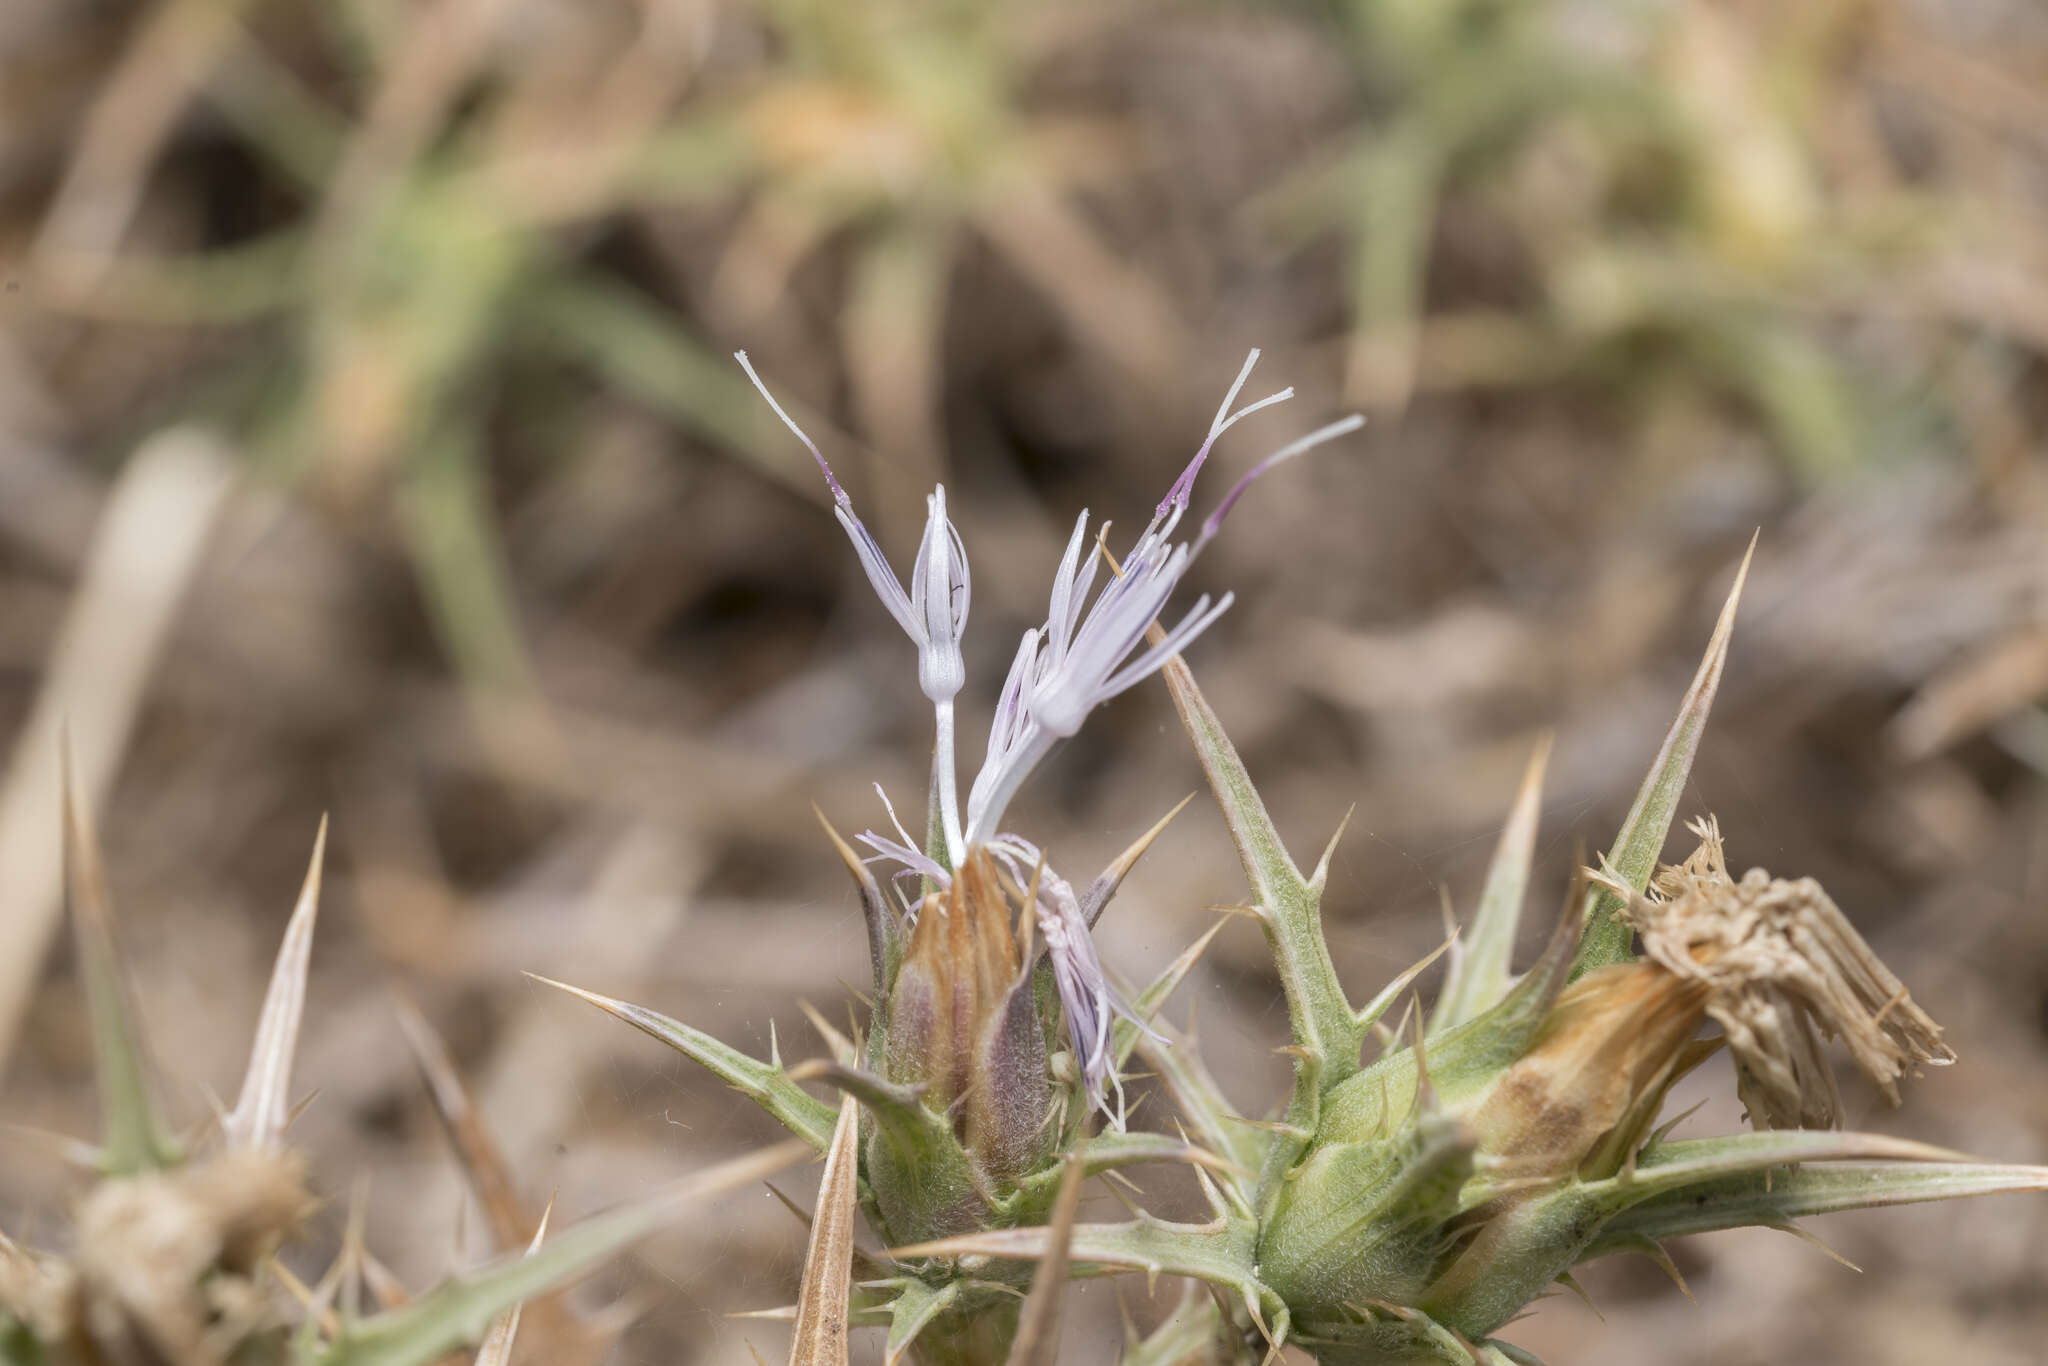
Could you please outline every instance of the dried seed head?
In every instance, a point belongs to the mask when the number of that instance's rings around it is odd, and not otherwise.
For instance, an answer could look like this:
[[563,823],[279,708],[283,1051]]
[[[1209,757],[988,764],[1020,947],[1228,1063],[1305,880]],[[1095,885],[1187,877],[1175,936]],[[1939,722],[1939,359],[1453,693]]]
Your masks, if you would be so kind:
[[1954,1061],[1936,1026],[1813,879],[1783,880],[1753,868],[1739,882],[1729,878],[1718,827],[1710,817],[1692,826],[1702,843],[1684,863],[1660,869],[1649,896],[1633,897],[1627,915],[1643,938],[1647,957],[1680,978],[1706,984],[1708,1015],[1723,1027],[1737,1066],[1739,1092],[1756,1127],[1831,1127],[1839,1116],[1839,1094],[1821,1040],[1840,1035],[1859,1068],[1895,1106],[1899,1102],[1896,1080],[1912,1064]]

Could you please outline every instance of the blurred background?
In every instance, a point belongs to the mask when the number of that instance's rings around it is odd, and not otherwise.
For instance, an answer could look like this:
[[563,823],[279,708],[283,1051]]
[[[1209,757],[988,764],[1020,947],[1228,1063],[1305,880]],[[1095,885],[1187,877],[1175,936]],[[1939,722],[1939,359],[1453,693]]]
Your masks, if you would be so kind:
[[[2048,12],[2026,0],[1351,0],[1351,4],[913,0],[9,0],[0,10],[0,1062],[0,1118],[35,1131],[94,1131],[84,1008],[57,925],[56,737],[66,722],[108,843],[113,886],[171,1108],[195,1125],[236,1082],[266,973],[323,811],[334,822],[297,1124],[333,1199],[311,1241],[331,1249],[354,1189],[377,1257],[414,1287],[490,1254],[494,1238],[428,1099],[393,993],[438,1030],[526,1204],[581,1214],[764,1140],[773,1123],[679,1056],[520,975],[531,969],[653,1006],[764,1055],[818,1051],[800,1001],[842,1021],[867,962],[854,899],[808,804],[850,830],[883,820],[871,783],[915,805],[930,739],[911,648],[870,595],[810,462],[728,359],[745,345],[901,564],[942,477],[976,571],[965,735],[975,738],[1080,507],[1136,530],[1191,453],[1249,346],[1267,351],[1247,393],[1299,390],[1226,437],[1196,508],[1273,446],[1351,409],[1368,428],[1257,485],[1193,577],[1239,601],[1190,658],[1303,858],[1356,806],[1327,900],[1340,969],[1361,995],[1441,941],[1442,902],[1468,911],[1527,753],[1555,730],[1533,930],[1633,797],[1753,530],[1762,540],[1687,814],[1718,813],[1735,864],[1819,877],[1948,1030],[1962,1064],[1910,1086],[1899,1114],[1854,1086],[1850,1121],[2019,1162],[2048,1153]],[[1768,1230],[1675,1247],[1695,1308],[1651,1264],[1603,1263],[1585,1281],[1605,1320],[1566,1296],[1507,1334],[1558,1363],[2048,1361],[2048,1202],[2014,1199],[1823,1220],[1815,1229],[1867,1276]],[[662,1237],[578,1292],[594,1327],[528,1318],[526,1359],[633,1362],[742,1363],[787,1352],[783,1325],[729,1315],[792,1300],[804,1229],[764,1191]],[[1085,878],[1200,781],[1157,684],[1110,705],[1028,787],[1013,822]],[[1103,922],[1103,957],[1127,978],[1149,977],[1244,891],[1206,796],[1179,818]],[[1243,1107],[1281,1098],[1285,1012],[1257,933],[1230,925],[1174,1003]],[[14,1134],[0,1159],[0,1227],[33,1234],[62,1203],[66,1176],[50,1143]],[[1111,1361],[1121,1312],[1149,1324],[1171,1300],[1136,1283],[1080,1292],[1067,1359]],[[1694,1134],[1738,1123],[1724,1062],[1696,1080]],[[1179,1172],[1140,1177],[1156,1208],[1185,1208]]]

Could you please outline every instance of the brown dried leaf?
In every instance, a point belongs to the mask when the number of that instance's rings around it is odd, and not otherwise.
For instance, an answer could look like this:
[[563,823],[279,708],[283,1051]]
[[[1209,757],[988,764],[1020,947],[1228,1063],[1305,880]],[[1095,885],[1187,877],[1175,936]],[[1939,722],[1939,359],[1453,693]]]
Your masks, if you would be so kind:
[[1078,1147],[1069,1157],[1047,1229],[1048,1250],[1040,1261],[1020,1316],[1018,1330],[1007,1359],[1007,1366],[1057,1366],[1059,1355],[1059,1313],[1070,1266],[1072,1242],[1086,1169],[1084,1154]]
[[848,1357],[849,1300],[858,1186],[858,1105],[850,1099],[842,1100],[827,1157],[806,1258],[790,1366],[846,1366]]

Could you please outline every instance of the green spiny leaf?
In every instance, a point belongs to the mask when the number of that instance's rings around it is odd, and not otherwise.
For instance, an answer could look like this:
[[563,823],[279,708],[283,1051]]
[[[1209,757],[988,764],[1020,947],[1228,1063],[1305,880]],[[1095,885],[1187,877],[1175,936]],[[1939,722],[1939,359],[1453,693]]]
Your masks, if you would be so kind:
[[1349,1365],[1356,1363],[1398,1363],[1402,1366],[1496,1366],[1516,1358],[1495,1354],[1504,1344],[1478,1342],[1419,1309],[1392,1301],[1374,1298],[1346,1306],[1348,1318],[1304,1322],[1297,1342],[1320,1360]]
[[1329,1310],[1369,1293],[1408,1303],[1427,1286],[1433,1273],[1446,1224],[1460,1212],[1460,1191],[1474,1171],[1475,1139],[1455,1118],[1424,1108],[1410,1115],[1400,1132],[1386,1141],[1324,1145],[1289,1174],[1274,1214],[1264,1222],[1260,1252],[1262,1275],[1294,1305]]
[[1320,888],[1302,875],[1287,852],[1237,752],[1183,661],[1169,660],[1162,672],[1229,828],[1253,895],[1286,992],[1295,1041],[1321,1056],[1323,1087],[1334,1085],[1357,1070],[1365,1032],[1358,1024],[1339,981],[1320,924]]
[[[1537,1036],[1568,981],[1574,945],[1579,942],[1578,924],[1572,908],[1568,903],[1537,962],[1499,1000],[1472,1019],[1429,1042],[1436,1076],[1453,1090],[1470,1077],[1488,1077],[1520,1056]],[[1574,884],[1574,895],[1582,884]]]
[[103,1114],[102,1169],[109,1175],[120,1176],[173,1167],[183,1155],[159,1117],[154,1098],[146,1049],[120,959],[103,860],[91,816],[73,784],[68,744],[63,759],[62,799],[64,806],[65,894],[77,941],[78,962],[91,1016],[96,1072]]
[[836,1115],[834,1109],[807,1093],[778,1068],[753,1058],[704,1033],[651,1010],[529,973],[535,979],[586,1001],[693,1059],[759,1104],[787,1128],[822,1154],[829,1148]]
[[956,1302],[961,1294],[961,1282],[950,1281],[936,1287],[920,1280],[909,1279],[904,1282],[902,1291],[890,1304],[890,1319],[884,1358],[885,1366],[898,1366],[922,1331]]
[[[1625,820],[1607,860],[1611,868],[1639,892],[1648,886],[1685,787],[1723,671],[1737,609],[1756,544],[1753,537],[1721,612],[1704,657],[1656,759]],[[1572,971],[1572,978],[1630,958],[1631,930],[1620,914],[1624,899],[1610,889],[1600,888],[1589,894],[1584,914],[1584,931]]]
[[941,1130],[951,1140],[951,1127],[923,1105],[919,1098],[920,1088],[896,1084],[865,1070],[836,1061],[819,1059],[799,1064],[788,1072],[792,1081],[824,1081],[867,1107],[881,1130],[907,1149],[921,1153]]
[[[1818,1131],[1773,1131],[1661,1144],[1635,1166],[1607,1180],[1575,1183],[1527,1198],[1490,1218],[1470,1245],[1416,1303],[1438,1319],[1472,1335],[1495,1332],[1583,1256],[1604,1224],[1631,1206],[1661,1194],[1687,1191],[1718,1179],[1753,1175],[1759,1183],[1780,1178],[1788,1167],[1844,1160],[1941,1161],[1954,1157],[1944,1150],[1886,1136]],[[1639,1238],[1647,1231],[1631,1225],[1626,1232]]]
[[1296,1076],[1284,1126],[1266,1146],[1259,1189],[1270,1194],[1315,1132],[1323,1094],[1358,1072],[1366,1028],[1349,1004],[1335,970],[1321,925],[1320,898],[1329,858],[1327,850],[1314,878],[1305,880],[1287,852],[1237,752],[1182,660],[1175,658],[1162,670],[1238,851],[1288,1003]]
[[[1576,889],[1540,958],[1499,1001],[1478,1016],[1428,1040],[1427,1080],[1452,1105],[1489,1084],[1501,1069],[1518,1059],[1535,1038],[1564,984],[1577,934]],[[1424,1059],[1413,1045],[1392,1049],[1325,1096],[1318,1136],[1326,1143],[1359,1143],[1383,1140],[1406,1122],[1424,1082]]]
[[2048,1190],[2048,1167],[1960,1162],[1830,1162],[1701,1181],[1642,1201],[1608,1223],[1583,1255],[1586,1259],[1639,1249],[1641,1241],[1748,1226],[1783,1226],[1796,1219],[1823,1213],[1998,1194]]
[[1547,734],[1532,753],[1508,822],[1501,835],[1470,930],[1461,940],[1435,1008],[1430,1032],[1438,1032],[1475,1017],[1505,997],[1511,981],[1510,966],[1533,858],[1544,773],[1552,741]]
[[1890,1136],[1849,1131],[1801,1130],[1773,1130],[1658,1143],[1645,1152],[1635,1165],[1604,1182],[1588,1183],[1588,1188],[1605,1187],[1627,1195],[1629,1203],[1702,1180],[1804,1162],[1850,1160],[1882,1160],[1938,1163],[1962,1160],[1961,1155],[1939,1147]]
[[[1249,1174],[1232,1167],[1228,1160],[1201,1148],[1165,1134],[1141,1131],[1108,1131],[1089,1139],[1085,1151],[1085,1174],[1091,1177],[1113,1169],[1150,1162],[1178,1163],[1228,1173]],[[1061,1179],[1061,1167],[1051,1167],[1026,1179],[1021,1185],[1028,1191],[1041,1186],[1048,1190],[1057,1187]]]
[[963,1221],[985,1217],[989,1206],[975,1168],[947,1117],[923,1105],[917,1088],[892,1083],[872,1073],[831,1060],[811,1060],[791,1070],[790,1079],[824,1081],[858,1102],[874,1120],[877,1143],[868,1150],[863,1194],[873,1195],[882,1222],[897,1236],[931,1237],[962,1227]]
[[[1248,1219],[1217,1220],[1204,1225],[1180,1224],[1143,1216],[1138,1221],[1111,1225],[1079,1224],[1072,1233],[1071,1256],[1074,1263],[1113,1269],[1144,1271],[1151,1279],[1163,1274],[1188,1276],[1252,1294],[1255,1301],[1268,1296],[1257,1275],[1257,1227]],[[975,1232],[895,1250],[889,1254],[899,1259],[977,1256],[1033,1261],[1049,1256],[1054,1239],[1044,1226]]]
[[[511,1307],[494,1320],[475,1358],[474,1366],[510,1366],[513,1350],[517,1337],[524,1300]],[[527,1249],[529,1257],[539,1249],[545,1237],[548,1221],[553,1209],[552,1205],[543,1214]]]

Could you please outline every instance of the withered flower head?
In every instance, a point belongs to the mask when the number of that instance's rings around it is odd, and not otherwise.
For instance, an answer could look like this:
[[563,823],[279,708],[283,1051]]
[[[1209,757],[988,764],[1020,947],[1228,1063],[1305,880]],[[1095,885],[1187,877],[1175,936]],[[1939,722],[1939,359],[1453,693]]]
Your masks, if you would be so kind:
[[1839,1092],[1822,1048],[1823,1039],[1840,1036],[1860,1069],[1895,1106],[1899,1100],[1896,1081],[1912,1064],[1953,1062],[1939,1026],[1919,1007],[1816,881],[1775,879],[1762,869],[1750,869],[1739,882],[1729,878],[1717,824],[1709,817],[1692,826],[1702,843],[1685,862],[1660,869],[1649,895],[1632,898],[1628,912],[1650,960],[1680,978],[1707,986],[1706,1013],[1722,1026],[1737,1068],[1739,1093],[1756,1127],[1831,1127],[1839,1120]]
[[[1632,897],[1628,916],[1648,944],[1646,957],[1596,967],[1569,982],[1587,887],[1576,885],[1545,954],[1488,1009],[1389,1053],[1330,1092],[1314,1144],[1291,1176],[1260,1244],[1260,1268],[1315,1314],[1344,1316],[1367,1294],[1409,1305],[1461,1330],[1491,1332],[1587,1251],[1590,1233],[1666,1184],[1764,1174],[1803,1155],[1925,1154],[1865,1135],[1753,1135],[1751,1148],[1724,1140],[1666,1142],[1659,1115],[1673,1084],[1726,1043],[1737,1063],[1740,1093],[1760,1127],[1825,1126],[1839,1107],[1820,1041],[1842,1035],[1862,1069],[1895,1098],[1895,1080],[1911,1063],[1949,1060],[1937,1029],[1813,881],[1783,882],[1756,870],[1737,883],[1727,875],[1718,831],[1710,820],[1695,826],[1702,844],[1684,863],[1657,870],[1650,895]],[[1360,1361],[1450,1360],[1402,1354],[1383,1341]],[[1722,1025],[1722,1036],[1699,1037],[1709,1017]],[[1628,884],[1587,872],[1625,895]]]

